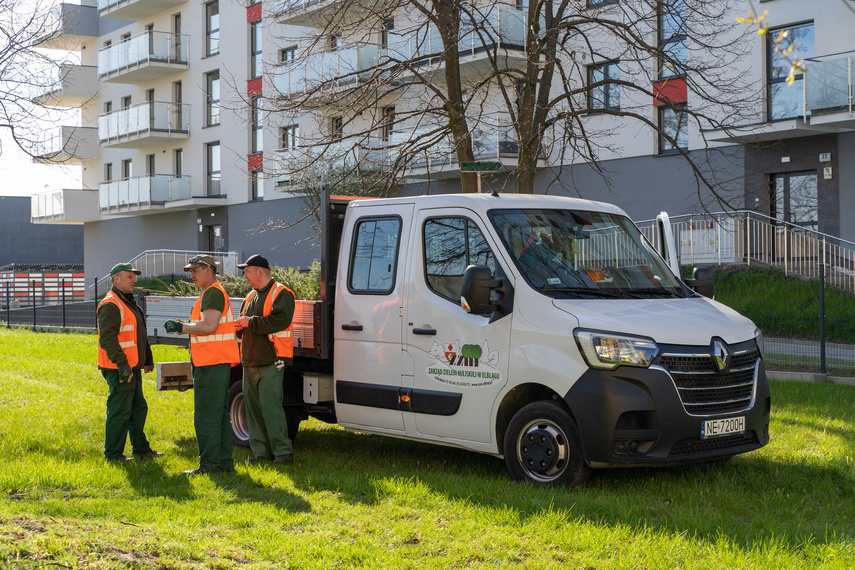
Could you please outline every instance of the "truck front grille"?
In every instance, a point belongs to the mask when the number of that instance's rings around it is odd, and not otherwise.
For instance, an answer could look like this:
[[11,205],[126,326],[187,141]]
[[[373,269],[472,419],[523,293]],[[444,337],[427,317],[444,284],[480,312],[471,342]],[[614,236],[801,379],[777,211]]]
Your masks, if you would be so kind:
[[756,380],[756,366],[760,355],[757,347],[732,354],[732,361],[727,371],[719,371],[712,354],[663,354],[656,363],[669,372],[674,381],[686,412],[695,416],[709,416],[737,412],[749,408],[754,396]]
[[737,434],[709,439],[701,439],[699,438],[683,440],[674,445],[669,455],[671,457],[711,452],[735,448],[747,445],[756,445],[759,443],[757,438],[752,431],[751,433]]

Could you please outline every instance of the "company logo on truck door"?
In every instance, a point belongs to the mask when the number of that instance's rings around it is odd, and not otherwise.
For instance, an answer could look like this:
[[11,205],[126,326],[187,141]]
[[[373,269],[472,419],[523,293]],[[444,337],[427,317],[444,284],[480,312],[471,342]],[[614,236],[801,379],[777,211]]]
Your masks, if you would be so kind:
[[476,387],[490,385],[499,380],[500,375],[496,368],[499,358],[499,351],[490,349],[486,338],[482,344],[465,344],[461,346],[459,340],[449,343],[441,344],[435,341],[428,355],[436,362],[427,369],[428,376],[433,377],[436,381],[451,385]]

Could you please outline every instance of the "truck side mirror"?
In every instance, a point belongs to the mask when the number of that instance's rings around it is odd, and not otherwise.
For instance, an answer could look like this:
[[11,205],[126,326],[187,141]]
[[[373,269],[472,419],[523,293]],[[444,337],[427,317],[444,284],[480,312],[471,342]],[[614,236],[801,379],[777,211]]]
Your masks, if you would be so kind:
[[461,306],[466,312],[485,316],[492,315],[491,322],[496,320],[510,313],[510,308],[512,304],[513,290],[499,268],[497,274],[495,279],[490,269],[485,266],[470,265],[465,270],[461,285]]
[[686,284],[701,295],[710,298],[714,298],[715,286],[712,269],[706,267],[694,267],[692,274],[692,279],[687,279]]

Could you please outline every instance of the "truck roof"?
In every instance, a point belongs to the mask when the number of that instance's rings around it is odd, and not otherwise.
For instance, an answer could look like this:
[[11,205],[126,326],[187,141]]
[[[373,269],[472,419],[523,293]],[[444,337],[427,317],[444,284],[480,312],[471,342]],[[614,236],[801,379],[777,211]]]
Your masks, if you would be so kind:
[[437,195],[359,200],[354,200],[350,203],[349,208],[373,207],[378,205],[412,203],[417,205],[421,209],[451,207],[460,207],[482,212],[495,209],[562,209],[594,211],[617,214],[627,216],[621,208],[609,203],[562,196],[544,195],[509,194],[483,194],[441,194]]

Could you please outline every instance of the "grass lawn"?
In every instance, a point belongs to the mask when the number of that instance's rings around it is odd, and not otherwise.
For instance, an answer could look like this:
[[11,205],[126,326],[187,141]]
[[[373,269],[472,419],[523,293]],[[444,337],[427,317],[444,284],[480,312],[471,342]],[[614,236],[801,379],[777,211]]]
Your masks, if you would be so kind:
[[[197,465],[192,420],[192,393],[155,392],[153,374],[147,375],[145,390],[149,405],[147,435],[162,458],[119,465],[105,462],[102,455],[106,385],[96,368],[95,335],[42,333],[2,328],[0,332],[0,568],[243,568],[415,568],[598,568],[855,568],[855,387],[773,382],[772,442],[767,447],[724,463],[664,469],[598,471],[589,484],[577,489],[539,488],[511,482],[501,459],[459,450],[349,432],[314,421],[304,423],[295,446],[294,466],[246,466],[247,450],[236,449],[237,472],[228,474],[187,478],[180,473]],[[157,346],[154,357],[161,361],[186,359],[183,349]]]

